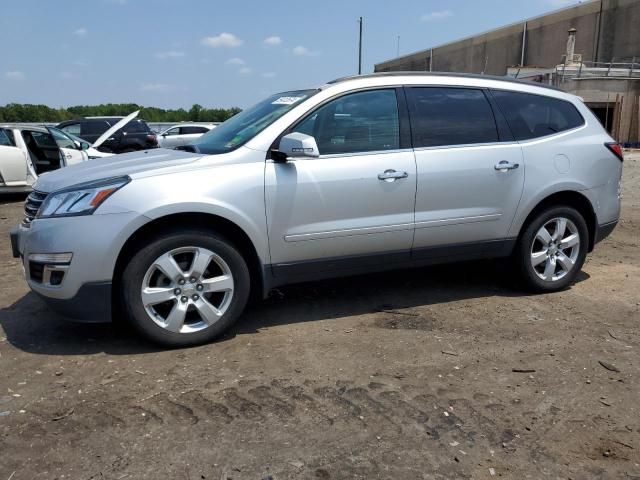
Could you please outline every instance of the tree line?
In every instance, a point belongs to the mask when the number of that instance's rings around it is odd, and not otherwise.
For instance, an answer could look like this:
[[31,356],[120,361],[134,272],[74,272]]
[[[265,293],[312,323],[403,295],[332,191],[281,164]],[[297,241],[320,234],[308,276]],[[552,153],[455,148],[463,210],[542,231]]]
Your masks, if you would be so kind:
[[229,109],[217,108],[211,109],[195,104],[188,110],[182,109],[165,109],[154,107],[144,107],[134,103],[124,104],[103,104],[91,106],[87,105],[74,106],[66,108],[52,108],[45,105],[11,103],[0,107],[0,122],[48,122],[55,123],[70,119],[91,116],[125,116],[136,110],[140,110],[139,118],[152,122],[177,122],[188,121],[211,122],[221,122],[241,111],[238,107]]

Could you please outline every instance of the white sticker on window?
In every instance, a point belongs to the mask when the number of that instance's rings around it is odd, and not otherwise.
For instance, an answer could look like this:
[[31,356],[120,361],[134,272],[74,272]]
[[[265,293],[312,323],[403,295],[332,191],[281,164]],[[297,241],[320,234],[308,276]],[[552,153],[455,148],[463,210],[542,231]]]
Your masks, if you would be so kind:
[[271,103],[274,105],[290,105],[295,103],[304,98],[305,97],[292,97],[288,96],[290,97],[281,97]]

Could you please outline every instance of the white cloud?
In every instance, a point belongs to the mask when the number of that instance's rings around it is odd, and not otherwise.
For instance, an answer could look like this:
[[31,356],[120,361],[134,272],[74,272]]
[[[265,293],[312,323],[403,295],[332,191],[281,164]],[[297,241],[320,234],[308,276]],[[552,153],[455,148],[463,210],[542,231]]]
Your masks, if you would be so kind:
[[147,84],[143,84],[140,89],[143,91],[159,93],[165,93],[173,90],[173,87],[170,85],[162,83],[151,83]]
[[246,75],[251,73],[252,71],[252,69],[248,67],[244,67],[239,70],[238,71],[239,75],[240,74]]
[[319,54],[319,52],[310,50],[306,47],[302,46],[296,46],[292,51],[294,55],[301,56],[314,56]]
[[266,38],[265,39],[263,43],[266,45],[271,46],[276,46],[281,45],[282,41],[281,37],[277,36],[270,36]]
[[159,59],[166,59],[184,57],[185,53],[181,51],[170,50],[170,51],[159,52],[155,53],[155,57]]
[[443,10],[439,11],[434,11],[427,14],[422,15],[421,20],[425,22],[432,21],[436,21],[444,19],[453,16],[453,12],[450,10]]
[[25,77],[24,73],[20,71],[15,70],[13,71],[8,71],[4,74],[4,78],[5,78],[9,80],[14,80],[16,81],[23,80]]
[[83,36],[87,35],[88,31],[85,27],[83,27],[76,29],[73,33],[74,35],[79,36]]
[[237,47],[243,44],[243,40],[230,33],[224,32],[217,36],[207,37],[202,38],[201,42],[203,46],[214,47]]
[[277,75],[273,72],[266,72],[261,74],[261,77],[266,78],[273,78]]
[[237,66],[245,65],[246,63],[243,59],[236,57],[229,59],[226,63],[230,65],[239,65]]

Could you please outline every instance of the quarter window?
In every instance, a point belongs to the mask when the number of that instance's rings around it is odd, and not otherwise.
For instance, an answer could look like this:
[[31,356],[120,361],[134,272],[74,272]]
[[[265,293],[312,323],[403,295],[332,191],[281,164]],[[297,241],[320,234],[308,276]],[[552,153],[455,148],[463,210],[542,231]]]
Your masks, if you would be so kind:
[[432,147],[456,145],[465,145],[497,142],[499,137],[492,109],[483,91],[478,89],[429,87],[409,88],[410,98],[412,130],[414,147]]
[[315,137],[320,155],[333,154],[360,153],[364,152],[392,150],[399,149],[399,120],[396,94],[394,89],[361,92],[345,95],[322,106],[296,126],[293,131],[310,135]]
[[518,92],[492,91],[493,95],[499,107],[507,120],[516,140],[526,140],[545,136],[575,128],[584,124],[584,120],[578,111],[570,102],[545,96]]

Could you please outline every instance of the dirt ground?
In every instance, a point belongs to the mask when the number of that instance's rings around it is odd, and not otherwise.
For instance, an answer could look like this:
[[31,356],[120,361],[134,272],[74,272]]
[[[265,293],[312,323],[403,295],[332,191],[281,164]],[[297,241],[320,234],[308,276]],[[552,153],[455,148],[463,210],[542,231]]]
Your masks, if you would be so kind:
[[22,198],[3,199],[0,209],[0,480],[47,479],[335,479],[438,479],[461,478],[640,479],[640,153],[625,160],[623,214],[618,228],[588,259],[577,284],[562,293],[532,296],[516,291],[501,262],[483,262],[365,276],[282,288],[281,295],[252,306],[231,334],[213,344],[185,350],[161,351],[110,325],[78,325],[55,318],[25,286],[19,264],[10,256],[8,230],[21,219]]

